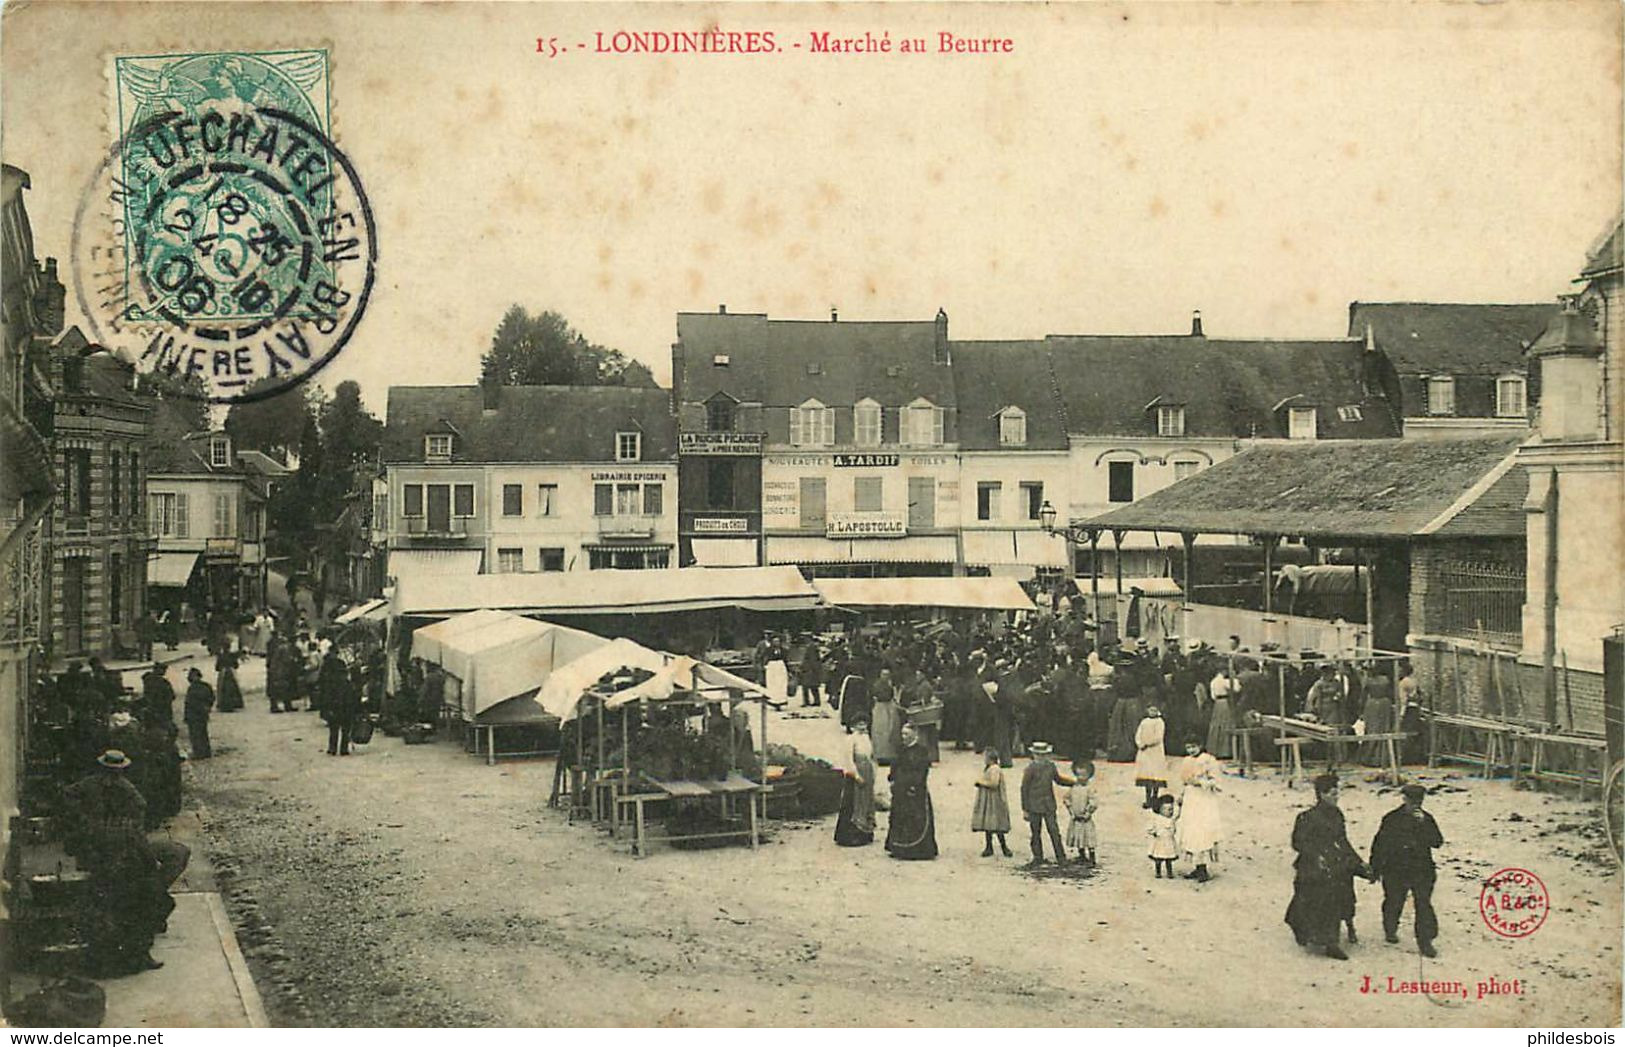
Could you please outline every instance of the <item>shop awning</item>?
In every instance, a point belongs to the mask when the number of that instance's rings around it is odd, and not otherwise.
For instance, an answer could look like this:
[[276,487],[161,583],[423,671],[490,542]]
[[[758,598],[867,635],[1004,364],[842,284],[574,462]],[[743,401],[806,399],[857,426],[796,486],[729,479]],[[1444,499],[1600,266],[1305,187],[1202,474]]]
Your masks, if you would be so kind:
[[[1122,594],[1127,595],[1132,593],[1133,589],[1138,588],[1147,596],[1179,596],[1182,591],[1177,582],[1171,577],[1125,577],[1122,581]],[[1117,593],[1115,576],[1107,575],[1100,578],[1098,585],[1098,591],[1105,594]],[[1078,578],[1073,581],[1079,594],[1087,596],[1092,593],[1090,578]]]
[[414,578],[454,576],[468,577],[479,573],[483,556],[482,549],[403,549],[389,551],[386,573],[399,581]]
[[199,554],[195,552],[160,552],[148,562],[148,585],[160,587],[184,587],[190,578]]
[[676,569],[614,570],[557,573],[483,574],[467,577],[427,576],[403,578],[397,583],[395,613],[420,616],[445,616],[479,608],[495,608],[533,616],[663,613],[733,607],[756,611],[805,610],[820,605],[818,594],[793,567],[744,567],[722,568],[693,567]]
[[1020,585],[1012,578],[963,578],[816,579],[813,584],[827,602],[833,605],[851,608],[889,607],[913,607],[985,610],[1034,610],[1034,605]]
[[748,567],[757,565],[757,541],[753,538],[715,539],[694,538],[691,546],[696,565],[703,567]]
[[335,618],[333,623],[341,625],[360,620],[375,621],[382,620],[387,617],[388,607],[388,601],[380,598],[368,601],[350,608]]
[[963,534],[965,564],[978,566],[1021,565],[1034,568],[1067,566],[1066,543],[1061,535],[1046,535],[1040,530],[1011,530],[967,531]]
[[951,536],[912,536],[888,539],[837,539],[793,536],[766,539],[767,561],[774,564],[889,563],[955,563],[958,557],[955,539]]

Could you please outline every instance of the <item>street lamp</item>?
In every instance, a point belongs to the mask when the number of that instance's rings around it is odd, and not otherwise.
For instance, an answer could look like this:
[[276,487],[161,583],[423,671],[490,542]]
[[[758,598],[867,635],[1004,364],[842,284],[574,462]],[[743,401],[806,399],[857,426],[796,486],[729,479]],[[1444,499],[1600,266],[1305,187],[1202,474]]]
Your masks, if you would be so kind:
[[1100,611],[1098,543],[1100,528],[1073,527],[1069,522],[1057,527],[1058,512],[1051,502],[1044,500],[1039,511],[1039,521],[1044,534],[1052,536],[1059,535],[1072,545],[1088,545],[1090,551],[1092,614],[1097,623],[1100,619]]
[[1058,513],[1050,501],[1044,500],[1039,513],[1039,517],[1043,531],[1049,535],[1053,535],[1055,531],[1055,524]]

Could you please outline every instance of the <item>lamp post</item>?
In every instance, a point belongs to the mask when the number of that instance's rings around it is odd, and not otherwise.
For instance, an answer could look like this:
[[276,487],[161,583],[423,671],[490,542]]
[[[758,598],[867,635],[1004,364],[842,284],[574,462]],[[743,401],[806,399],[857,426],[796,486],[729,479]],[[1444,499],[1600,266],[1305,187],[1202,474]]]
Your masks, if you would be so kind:
[[1087,542],[1091,555],[1091,597],[1093,618],[1097,626],[1101,622],[1100,609],[1098,544],[1100,528],[1075,527],[1067,523],[1057,526],[1058,512],[1051,502],[1044,500],[1039,512],[1039,519],[1043,532],[1047,535],[1060,535],[1073,546]]

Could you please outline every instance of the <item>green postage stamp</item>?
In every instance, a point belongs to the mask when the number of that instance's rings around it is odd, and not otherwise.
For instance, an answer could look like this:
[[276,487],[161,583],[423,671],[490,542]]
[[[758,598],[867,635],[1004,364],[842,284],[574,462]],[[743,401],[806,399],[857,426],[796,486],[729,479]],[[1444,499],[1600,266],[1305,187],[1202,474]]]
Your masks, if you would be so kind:
[[112,66],[117,141],[81,205],[75,232],[75,264],[91,267],[78,283],[81,302],[102,343],[124,349],[146,369],[181,375],[185,386],[220,403],[271,395],[312,375],[342,350],[362,316],[372,287],[377,253],[372,213],[356,170],[332,139],[328,53],[314,50],[115,56]]

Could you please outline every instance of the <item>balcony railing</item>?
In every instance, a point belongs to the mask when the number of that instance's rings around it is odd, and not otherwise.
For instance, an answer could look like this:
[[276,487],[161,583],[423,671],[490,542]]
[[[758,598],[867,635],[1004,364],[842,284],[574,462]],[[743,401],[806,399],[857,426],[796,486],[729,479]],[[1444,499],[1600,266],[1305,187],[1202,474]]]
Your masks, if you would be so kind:
[[434,528],[430,527],[429,520],[425,517],[406,517],[405,521],[407,534],[412,537],[441,538],[463,538],[467,536],[468,519],[455,517]]
[[647,514],[600,516],[596,518],[600,537],[633,538],[652,538],[661,517],[657,515]]

